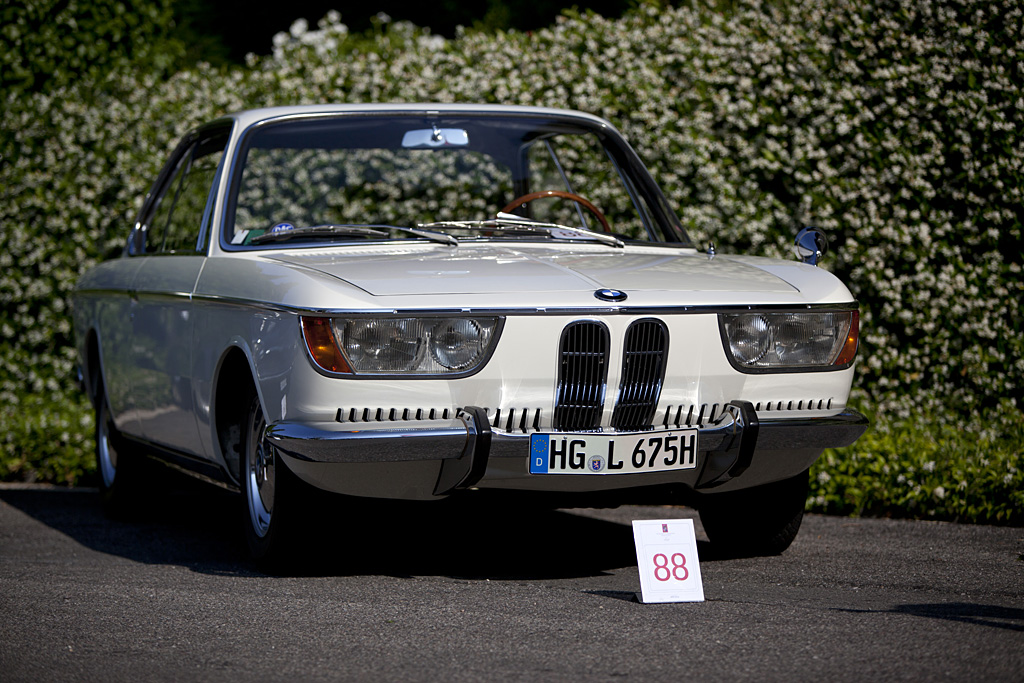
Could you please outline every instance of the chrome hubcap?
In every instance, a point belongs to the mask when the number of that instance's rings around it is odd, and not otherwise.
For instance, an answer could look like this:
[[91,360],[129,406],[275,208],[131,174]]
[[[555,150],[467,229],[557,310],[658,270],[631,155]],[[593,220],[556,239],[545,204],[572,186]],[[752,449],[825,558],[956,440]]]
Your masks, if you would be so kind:
[[272,446],[265,441],[263,434],[266,425],[261,412],[257,407],[256,414],[251,420],[247,443],[247,481],[246,491],[248,506],[253,530],[261,538],[268,533],[271,522],[274,504],[276,457]]
[[113,486],[116,475],[117,456],[115,451],[110,445],[109,427],[105,419],[101,417],[102,421],[99,426],[99,437],[97,441],[98,453],[98,462],[103,482],[104,488],[109,488]]

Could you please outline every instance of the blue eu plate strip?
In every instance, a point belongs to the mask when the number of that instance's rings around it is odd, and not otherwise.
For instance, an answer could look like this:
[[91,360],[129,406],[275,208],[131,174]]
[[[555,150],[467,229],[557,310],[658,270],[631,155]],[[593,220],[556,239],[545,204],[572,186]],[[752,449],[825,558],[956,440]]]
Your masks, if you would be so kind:
[[549,439],[548,435],[540,434],[531,434],[530,465],[530,474],[544,474],[548,473],[549,451]]

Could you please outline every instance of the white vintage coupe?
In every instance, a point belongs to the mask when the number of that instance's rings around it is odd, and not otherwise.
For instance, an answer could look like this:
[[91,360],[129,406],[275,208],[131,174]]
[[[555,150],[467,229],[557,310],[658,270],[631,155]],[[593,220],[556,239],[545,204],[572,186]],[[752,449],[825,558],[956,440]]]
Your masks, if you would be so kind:
[[310,106],[244,111],[199,127],[184,138],[160,174],[128,236],[124,254],[84,274],[74,294],[73,311],[84,386],[95,406],[102,499],[114,513],[147,487],[145,455],[239,491],[252,556],[270,559],[285,552],[308,486],[347,496],[415,500],[514,492],[511,501],[568,507],[643,502],[695,505],[714,548],[733,553],[776,553],[788,547],[798,531],[806,499],[808,469],[825,448],[850,445],[868,422],[847,405],[858,344],[858,305],[841,281],[813,265],[825,246],[821,233],[805,230],[796,241],[803,262],[721,254],[695,247],[638,157],[607,121],[582,113],[541,108],[428,104]]

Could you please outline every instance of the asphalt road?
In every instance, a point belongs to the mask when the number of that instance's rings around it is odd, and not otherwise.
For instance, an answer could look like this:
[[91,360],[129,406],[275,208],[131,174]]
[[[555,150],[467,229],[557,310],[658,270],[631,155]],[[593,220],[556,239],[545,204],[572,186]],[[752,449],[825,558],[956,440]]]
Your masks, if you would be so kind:
[[104,519],[91,492],[0,487],[0,681],[15,681],[434,680],[838,681],[893,680],[1024,681],[1024,529],[809,516],[795,544],[781,557],[717,560],[709,543],[699,541],[705,603],[646,605],[635,601],[639,581],[629,520],[695,516],[685,509],[632,507],[606,511],[553,512],[525,517],[510,509],[405,509],[382,517],[379,511],[323,511],[310,550],[298,553],[292,573],[265,575],[243,558],[231,497],[190,486],[155,496],[137,520],[116,522]]

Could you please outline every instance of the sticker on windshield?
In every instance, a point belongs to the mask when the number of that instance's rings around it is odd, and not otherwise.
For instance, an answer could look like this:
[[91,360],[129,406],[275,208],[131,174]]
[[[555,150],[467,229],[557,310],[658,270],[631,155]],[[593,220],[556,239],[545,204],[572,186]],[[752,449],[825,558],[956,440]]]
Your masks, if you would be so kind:
[[549,233],[553,238],[569,240],[586,240],[591,238],[588,235],[557,228],[550,228]]
[[277,233],[289,231],[294,230],[295,226],[293,224],[286,222],[281,222],[271,227],[269,233]]

